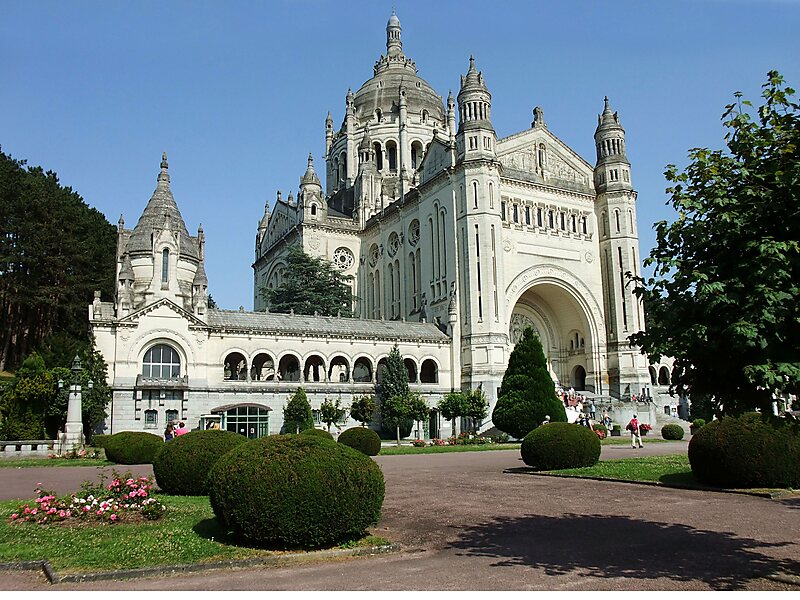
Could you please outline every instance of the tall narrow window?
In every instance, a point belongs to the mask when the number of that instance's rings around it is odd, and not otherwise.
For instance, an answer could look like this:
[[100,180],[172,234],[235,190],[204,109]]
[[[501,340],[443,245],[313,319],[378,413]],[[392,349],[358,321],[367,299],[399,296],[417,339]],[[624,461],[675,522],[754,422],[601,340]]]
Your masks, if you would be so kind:
[[616,233],[620,233],[620,218],[619,211],[615,209],[614,213],[615,221]]
[[477,182],[473,182],[473,200],[474,208],[478,208],[478,195]]
[[489,209],[493,209],[494,206],[493,201],[493,185],[491,182],[488,184],[489,200]]
[[539,206],[536,211],[537,215],[537,226],[542,228],[543,224],[542,210]]
[[162,275],[161,279],[162,283],[167,283],[169,280],[169,250],[165,248],[162,253]]
[[518,205],[514,203],[513,208],[513,221],[515,224],[519,222],[519,218]]
[[628,331],[628,324],[627,305],[625,291],[625,279],[623,261],[622,248],[618,246],[619,267],[619,271],[621,291],[620,299],[623,313],[623,322],[624,330]]
[[476,263],[477,284],[478,298],[478,315],[479,319],[482,319],[482,303],[481,280],[480,253],[480,248],[479,229],[478,225],[475,225],[475,231]]
[[525,221],[526,225],[530,226],[531,224],[531,220],[530,207],[526,205],[525,210]]
[[498,299],[497,267],[496,249],[495,238],[495,228],[492,224],[491,229],[492,259],[493,290],[493,299],[494,315],[496,322],[499,318]]
[[446,232],[445,217],[446,213],[443,209],[440,214],[440,251],[439,251],[441,270],[441,276],[444,281],[447,277],[447,257]]
[[501,220],[505,222],[507,217],[506,212],[506,202],[502,201],[504,202],[501,202]]

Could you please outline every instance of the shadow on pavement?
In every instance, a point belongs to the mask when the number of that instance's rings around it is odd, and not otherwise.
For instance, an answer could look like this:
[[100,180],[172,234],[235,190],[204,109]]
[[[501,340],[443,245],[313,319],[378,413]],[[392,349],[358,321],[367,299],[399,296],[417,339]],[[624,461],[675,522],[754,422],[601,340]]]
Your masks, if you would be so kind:
[[790,508],[796,509],[800,510],[800,497],[796,498],[792,498],[788,499],[780,500],[780,502]]
[[703,530],[680,524],[663,523],[618,516],[575,514],[566,514],[558,517],[531,515],[519,518],[501,518],[461,530],[456,541],[449,544],[461,556],[497,558],[492,567],[527,566],[544,570],[545,575],[561,576],[575,571],[589,577],[647,579],[666,578],[676,581],[702,581],[718,591],[742,589],[749,580],[777,572],[796,573],[800,571],[800,562],[792,559],[778,559],[762,554],[760,550],[791,545],[791,542],[771,543],[740,537],[728,533]]

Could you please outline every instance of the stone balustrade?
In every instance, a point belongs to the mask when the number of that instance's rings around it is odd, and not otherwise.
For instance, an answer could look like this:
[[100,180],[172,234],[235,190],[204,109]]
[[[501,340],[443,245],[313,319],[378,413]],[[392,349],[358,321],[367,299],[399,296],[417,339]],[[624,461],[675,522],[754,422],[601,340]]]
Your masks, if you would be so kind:
[[30,457],[46,457],[52,453],[57,453],[60,445],[58,441],[54,440],[12,440],[10,441],[0,441],[0,460],[7,459]]

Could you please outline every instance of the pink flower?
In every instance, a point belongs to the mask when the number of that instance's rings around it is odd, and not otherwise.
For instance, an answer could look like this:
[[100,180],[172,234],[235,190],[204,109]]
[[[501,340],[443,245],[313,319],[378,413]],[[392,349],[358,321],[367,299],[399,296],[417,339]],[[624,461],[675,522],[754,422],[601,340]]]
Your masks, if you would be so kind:
[[35,508],[30,511],[30,514],[34,515],[37,514],[37,509]]
[[112,522],[117,520],[117,516],[116,514],[112,514],[110,518]]
[[65,511],[62,510],[58,513],[61,518],[63,518],[68,515],[66,515]]
[[132,498],[136,496],[138,492],[132,491],[128,494],[128,497]]
[[99,516],[102,515],[103,511],[104,510],[100,509],[95,513]]
[[19,515],[17,513],[13,513],[10,518],[13,520],[17,519]]

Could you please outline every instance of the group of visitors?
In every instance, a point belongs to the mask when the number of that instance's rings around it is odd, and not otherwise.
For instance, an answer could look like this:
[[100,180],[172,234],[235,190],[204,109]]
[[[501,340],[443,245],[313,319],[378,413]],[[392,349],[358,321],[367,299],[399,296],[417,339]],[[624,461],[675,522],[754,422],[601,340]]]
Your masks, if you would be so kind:
[[564,405],[565,408],[573,407],[578,408],[579,412],[582,412],[583,405],[586,401],[586,396],[582,394],[577,393],[573,387],[568,390],[564,390],[561,386],[556,386],[556,394]]
[[166,442],[178,436],[188,433],[189,431],[184,422],[179,422],[178,427],[175,427],[171,420],[167,425],[164,434],[164,438]]

